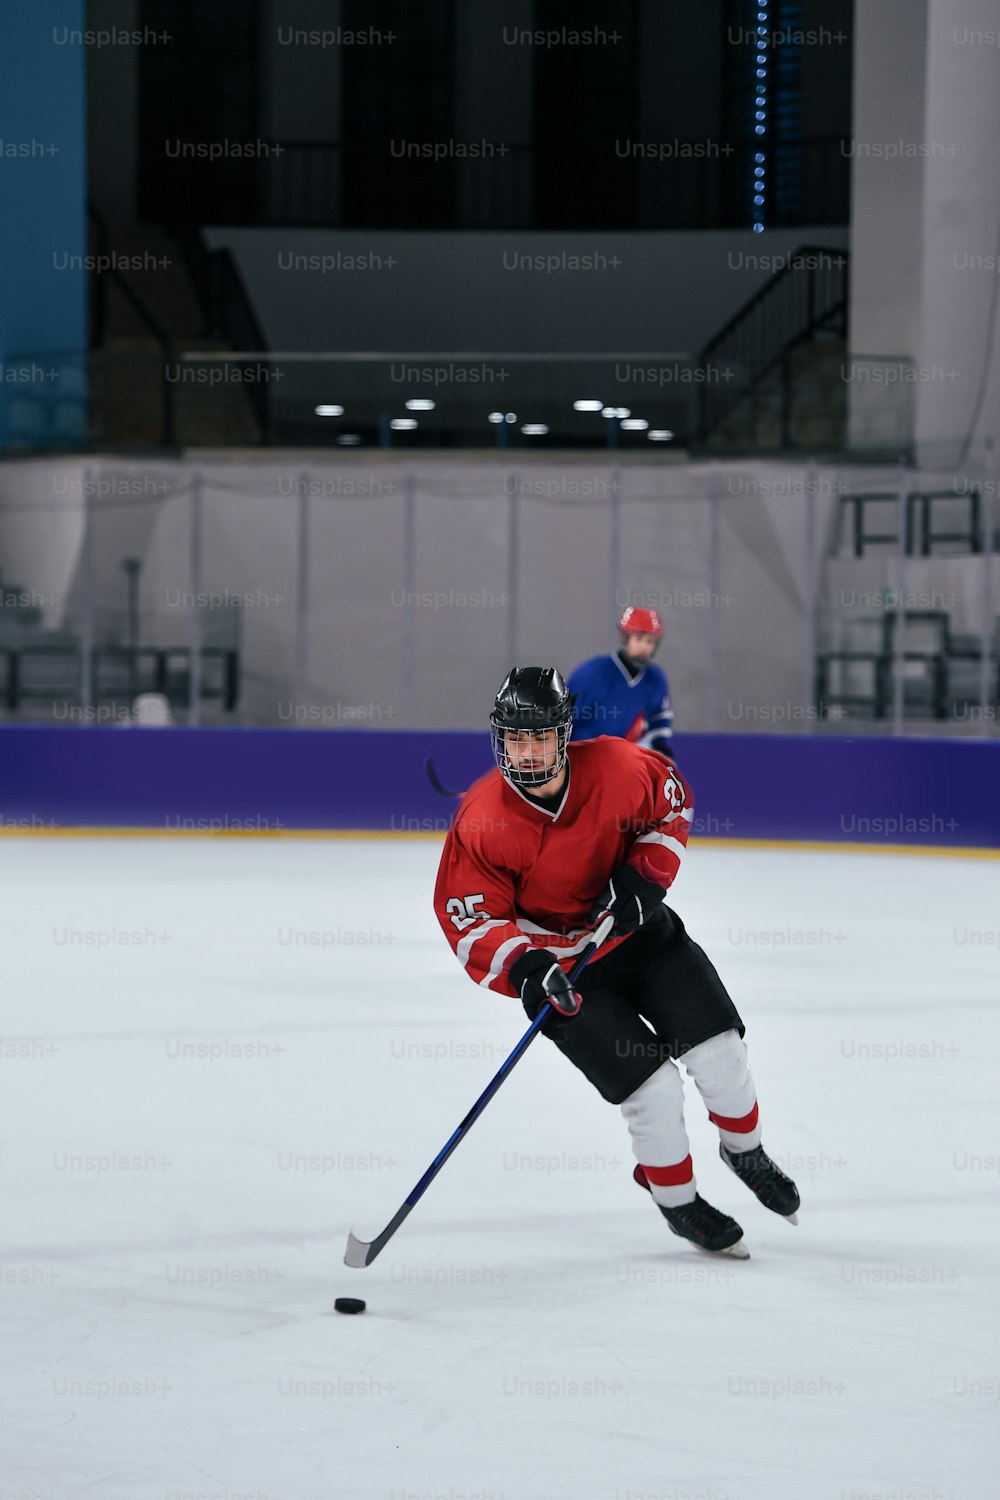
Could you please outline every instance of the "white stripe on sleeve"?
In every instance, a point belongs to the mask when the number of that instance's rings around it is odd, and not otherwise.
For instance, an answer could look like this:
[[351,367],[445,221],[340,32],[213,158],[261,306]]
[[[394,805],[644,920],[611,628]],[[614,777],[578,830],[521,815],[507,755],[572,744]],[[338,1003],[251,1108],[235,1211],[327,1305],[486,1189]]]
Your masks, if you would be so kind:
[[680,858],[685,854],[685,846],[678,840],[668,835],[656,832],[651,832],[641,835],[636,839],[635,843],[651,843],[658,844],[674,852]]
[[[481,987],[491,987],[493,981],[499,974],[509,953],[519,946],[532,947],[528,939],[513,938],[500,945],[494,955],[489,973],[479,982]],[[591,942],[593,935],[592,930],[588,929],[578,936],[576,941],[565,946],[560,946],[551,950],[558,960],[577,956]],[[518,919],[518,926],[529,926],[533,925]]]
[[461,938],[456,948],[456,954],[463,967],[467,967],[472,946],[488,931],[497,927],[507,925],[503,919],[489,919],[479,923]]
[[503,970],[507,956],[519,948],[529,948],[533,946],[526,937],[517,937],[508,940],[500,945],[495,952],[488,972],[479,983],[480,987],[490,988]]

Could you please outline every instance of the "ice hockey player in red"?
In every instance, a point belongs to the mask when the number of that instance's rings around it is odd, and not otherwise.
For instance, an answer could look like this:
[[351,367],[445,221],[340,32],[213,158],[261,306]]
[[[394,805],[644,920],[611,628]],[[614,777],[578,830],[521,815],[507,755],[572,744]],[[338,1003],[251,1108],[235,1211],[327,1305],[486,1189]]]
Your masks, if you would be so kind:
[[[796,1223],[798,1190],[762,1149],[755,1090],[748,1065],[742,1020],[710,961],[665,901],[686,844],[692,815],[691,793],[679,772],[653,751],[610,736],[571,745],[572,703],[564,680],[554,668],[522,667],[510,671],[497,695],[490,721],[497,768],[478,780],[464,796],[445,842],[434,895],[437,918],[469,977],[482,988],[519,999],[532,1019],[547,999],[555,1011],[542,1030],[612,1105],[620,1106],[633,1140],[636,1182],[648,1189],[672,1231],[706,1250],[746,1257],[740,1225],[698,1196],[684,1121],[680,1061],[693,1080],[720,1134],[720,1156],[766,1207]],[[571,989],[566,973],[605,910],[616,916],[612,934]]]

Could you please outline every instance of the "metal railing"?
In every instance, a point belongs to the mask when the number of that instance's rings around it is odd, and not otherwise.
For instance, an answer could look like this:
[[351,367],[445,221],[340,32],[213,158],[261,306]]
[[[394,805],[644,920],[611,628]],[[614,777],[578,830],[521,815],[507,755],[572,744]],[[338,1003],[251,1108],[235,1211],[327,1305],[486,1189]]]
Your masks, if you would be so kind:
[[225,712],[232,713],[238,704],[240,684],[240,655],[235,649],[204,647],[199,652],[200,672],[195,674],[191,649],[183,646],[155,647],[94,646],[89,653],[89,677],[85,670],[87,654],[81,644],[69,645],[36,644],[0,647],[0,699],[8,712],[17,712],[29,703],[47,703],[58,716],[93,718],[100,705],[129,704],[138,693],[161,693],[173,709],[191,708],[192,683],[198,676],[198,699],[203,702],[217,701]]
[[[806,245],[794,251],[764,285],[708,343],[699,357],[703,378],[700,391],[698,438],[701,445],[709,444],[725,422],[758,391],[769,377],[780,371],[780,443],[771,445],[790,449],[793,390],[792,358],[794,351],[823,330],[846,339],[848,295],[848,253],[841,249]],[[710,379],[712,372],[727,372],[725,381]]]

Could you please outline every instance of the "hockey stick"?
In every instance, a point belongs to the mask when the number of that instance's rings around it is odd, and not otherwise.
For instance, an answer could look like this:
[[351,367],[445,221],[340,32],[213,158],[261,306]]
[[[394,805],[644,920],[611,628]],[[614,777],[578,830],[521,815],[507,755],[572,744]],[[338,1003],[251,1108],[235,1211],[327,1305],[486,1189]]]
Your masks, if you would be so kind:
[[[346,1265],[355,1268],[363,1268],[371,1264],[400,1226],[470,1129],[527,1049],[548,1017],[552,1007],[547,1001],[541,1008],[528,1030],[507,1058],[497,1073],[382,1232],[372,1242],[363,1242],[350,1231],[344,1259]],[[569,981],[574,984],[595,952],[606,939],[615,923],[610,913],[602,917],[590,940],[569,972]]]
[[437,774],[431,756],[425,760],[425,769],[429,780],[435,792],[442,796],[452,798],[459,798],[465,795],[464,791],[456,791],[444,786]]

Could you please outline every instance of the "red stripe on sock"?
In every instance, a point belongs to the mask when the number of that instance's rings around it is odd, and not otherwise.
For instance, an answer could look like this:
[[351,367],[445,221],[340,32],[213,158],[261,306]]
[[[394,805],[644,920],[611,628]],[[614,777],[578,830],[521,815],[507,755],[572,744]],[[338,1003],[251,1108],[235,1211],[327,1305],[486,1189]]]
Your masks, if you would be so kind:
[[689,1154],[684,1160],[675,1165],[658,1167],[641,1165],[636,1167],[633,1175],[637,1182],[648,1189],[650,1184],[661,1186],[677,1186],[686,1184],[693,1179],[693,1160]]
[[756,1101],[751,1111],[743,1117],[724,1117],[710,1111],[709,1117],[719,1128],[735,1133],[751,1133],[758,1125],[758,1106]]

